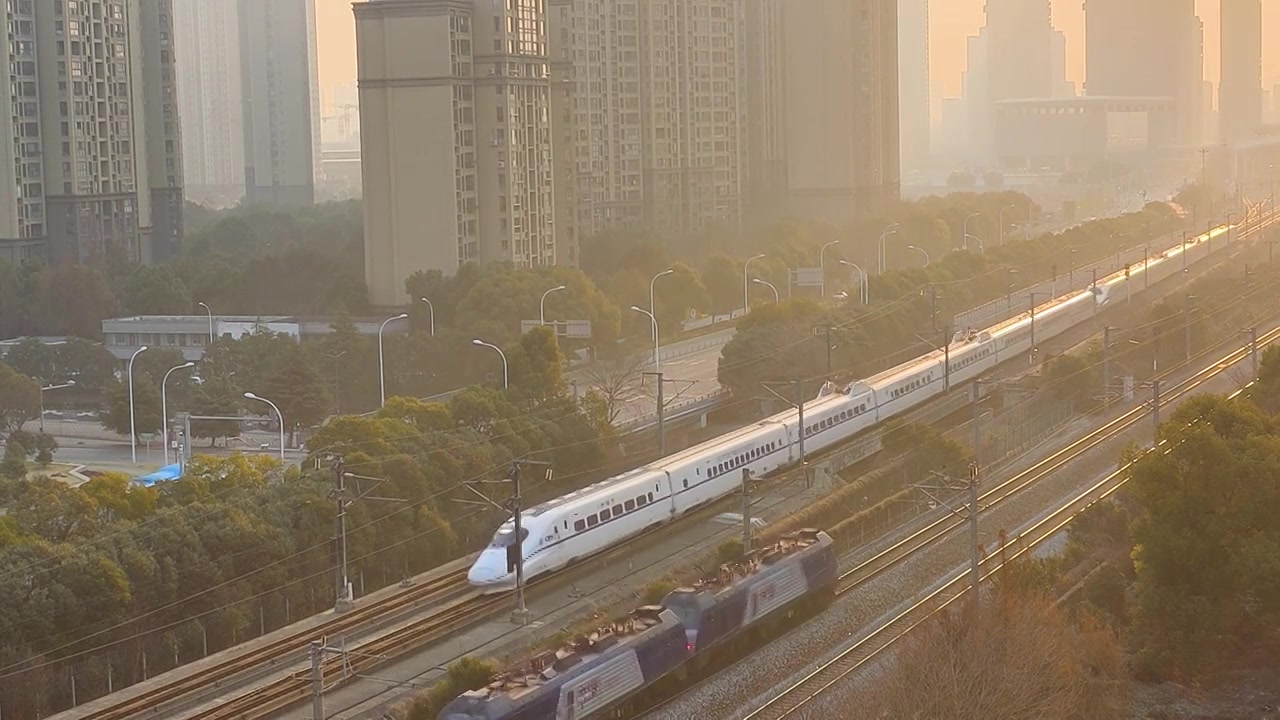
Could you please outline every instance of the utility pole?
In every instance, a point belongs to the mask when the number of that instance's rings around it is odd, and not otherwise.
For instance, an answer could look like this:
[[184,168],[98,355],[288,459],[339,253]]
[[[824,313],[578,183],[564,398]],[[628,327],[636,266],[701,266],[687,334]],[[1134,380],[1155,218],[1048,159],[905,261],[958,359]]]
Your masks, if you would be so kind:
[[1104,326],[1104,339],[1102,345],[1102,363],[1103,367],[1102,384],[1103,404],[1104,410],[1109,407],[1110,397],[1109,389],[1110,385],[1109,356],[1110,339],[1112,326]]
[[1029,291],[1030,315],[1030,360],[1032,365],[1039,354],[1036,342],[1035,327],[1036,296],[1042,293],[1035,291]]
[[1260,362],[1258,350],[1257,331],[1257,327],[1252,327],[1242,331],[1250,336],[1250,348],[1253,373],[1253,378],[1258,379],[1260,372]]
[[980,388],[983,381],[979,379],[974,379],[972,395],[974,436],[973,461],[969,467],[969,536],[972,554],[970,572],[971,588],[973,595],[973,606],[975,614],[979,606],[980,574],[978,551],[979,546],[978,531],[978,515],[979,511],[977,486],[980,481],[981,467],[981,429]]
[[803,381],[797,378],[794,382],[795,403],[798,411],[799,439],[799,461],[803,465],[805,461],[805,449],[804,398],[802,392]]
[[1189,363],[1192,352],[1192,338],[1190,314],[1190,303],[1193,296],[1189,294],[1184,294],[1184,304],[1183,308],[1185,343],[1185,361]]
[[751,471],[747,468],[742,468],[742,483],[741,487],[743,532],[742,543],[744,556],[750,552],[752,544],[751,519],[751,500],[750,491]]
[[935,285],[931,284],[929,285],[931,310],[930,317],[932,330],[936,333],[938,331],[937,320],[937,290]]
[[944,353],[944,392],[949,392],[950,388],[950,376],[951,372],[949,360],[949,347],[951,339],[951,329],[949,325],[943,331],[942,341]]
[[342,457],[334,457],[332,466],[334,474],[335,484],[331,497],[336,501],[335,535],[338,546],[335,583],[335,612],[346,612],[352,608],[351,585],[348,580],[348,559],[346,525],[346,512],[348,505],[346,495],[344,463]]
[[313,720],[324,720],[325,716],[323,693],[323,673],[322,664],[324,653],[323,643],[319,641],[311,641],[309,649],[309,656],[311,664],[311,686],[312,716]]
[[1160,423],[1160,412],[1161,394],[1160,389],[1161,381],[1154,378],[1152,383],[1153,395],[1152,405],[1153,411],[1153,434],[1154,442],[1158,442],[1158,430]]
[[525,593],[522,526],[522,499],[520,481],[520,474],[521,470],[520,461],[514,461],[509,472],[509,479],[512,484],[512,493],[510,501],[513,515],[513,525],[515,541],[511,547],[515,548],[515,564],[517,606],[512,612],[512,621],[522,625],[528,625],[530,615],[525,602]]
[[829,325],[819,325],[814,327],[813,332],[815,336],[821,331],[825,332],[826,348],[826,374],[824,379],[830,381],[833,372],[832,367],[832,355],[833,347],[831,335],[833,327]]
[[657,384],[656,398],[657,396],[657,416],[658,438],[659,451],[660,457],[665,457],[665,399],[664,395],[665,375],[663,372],[644,372],[644,376],[654,376]]

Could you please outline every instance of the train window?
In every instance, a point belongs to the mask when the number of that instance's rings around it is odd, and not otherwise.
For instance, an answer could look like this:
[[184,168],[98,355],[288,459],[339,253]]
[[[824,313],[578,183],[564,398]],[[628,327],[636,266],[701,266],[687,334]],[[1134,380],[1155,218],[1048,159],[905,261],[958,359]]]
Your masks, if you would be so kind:
[[635,497],[635,503],[637,507],[641,507],[647,504],[646,496],[642,494],[642,495]]
[[574,520],[574,528],[575,532],[581,532],[585,530],[586,526],[586,522],[583,520]]
[[612,507],[612,512],[614,516],[620,516],[623,512],[623,505],[619,504]]
[[683,484],[683,487],[687,489],[688,487],[688,479],[686,478],[682,480]]
[[611,511],[607,508],[600,511],[599,514],[601,522],[608,521],[611,517]]
[[648,492],[647,497],[648,502],[652,503],[653,501],[653,494]]
[[593,514],[587,518],[587,523],[588,527],[594,527],[599,524],[599,520],[598,516]]
[[626,500],[624,503],[625,511],[629,512],[634,510],[636,506],[635,500]]

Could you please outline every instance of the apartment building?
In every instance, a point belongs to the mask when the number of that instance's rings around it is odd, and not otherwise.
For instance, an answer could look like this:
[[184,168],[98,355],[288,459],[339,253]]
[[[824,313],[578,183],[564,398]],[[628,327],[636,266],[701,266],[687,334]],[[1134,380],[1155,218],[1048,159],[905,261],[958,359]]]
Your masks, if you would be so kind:
[[899,197],[901,181],[900,154],[897,0],[754,0],[747,32],[752,58],[749,79],[753,208],[773,207],[797,216],[843,223],[878,212]]
[[320,100],[316,40],[315,0],[239,0],[240,85],[243,135],[245,201],[281,206],[304,206],[313,204],[320,171]]
[[244,155],[243,96],[241,88],[239,0],[173,0],[175,33],[182,56],[178,69],[179,104],[182,121],[184,184],[187,197],[196,202],[214,207],[230,207],[239,202],[245,191]]
[[0,75],[0,102],[5,103],[0,122],[0,257],[20,261],[44,255],[53,263],[97,262],[114,252],[139,262],[161,261],[176,251],[182,235],[180,127],[175,102],[171,0],[4,0],[2,31],[11,56],[7,74]]
[[1221,5],[1221,75],[1219,89],[1220,128],[1223,142],[1245,142],[1254,137],[1262,123],[1262,0],[1231,0]]
[[378,306],[408,303],[403,281],[416,271],[438,270],[450,275],[465,261],[508,262],[518,267],[548,266],[557,263],[556,214],[552,132],[552,89],[548,53],[547,20],[542,0],[373,0],[355,4],[361,111],[361,151],[364,192],[366,276],[371,301]]

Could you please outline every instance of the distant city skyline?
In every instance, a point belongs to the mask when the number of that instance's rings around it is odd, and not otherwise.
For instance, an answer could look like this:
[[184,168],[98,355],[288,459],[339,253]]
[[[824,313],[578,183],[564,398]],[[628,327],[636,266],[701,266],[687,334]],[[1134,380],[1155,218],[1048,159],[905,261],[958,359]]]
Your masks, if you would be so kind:
[[[930,82],[934,118],[938,116],[942,97],[959,97],[965,54],[965,38],[976,33],[982,24],[984,0],[949,0],[930,4]],[[321,87],[354,82],[356,75],[355,32],[350,0],[316,0],[320,55],[319,66]],[[1054,26],[1063,31],[1067,39],[1067,79],[1075,84],[1077,92],[1082,91],[1084,79],[1084,24],[1082,0],[1052,0]],[[1220,73],[1219,21],[1220,0],[1196,0],[1196,8],[1205,25],[1205,79],[1217,84]],[[1280,81],[1280,53],[1264,41],[1263,70],[1264,87],[1269,88]],[[1263,0],[1264,37],[1280,37],[1280,0]]]

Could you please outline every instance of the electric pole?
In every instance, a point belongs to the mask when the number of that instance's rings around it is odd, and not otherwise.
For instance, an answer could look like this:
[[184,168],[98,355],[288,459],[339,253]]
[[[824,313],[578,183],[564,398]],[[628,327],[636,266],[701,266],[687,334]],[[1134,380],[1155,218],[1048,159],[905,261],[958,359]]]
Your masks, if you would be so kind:
[[1161,400],[1160,385],[1161,383],[1159,379],[1154,379],[1152,383],[1153,395],[1152,405],[1153,411],[1153,441],[1158,443],[1158,430],[1160,423],[1160,406]]
[[752,544],[751,519],[751,500],[750,491],[751,471],[747,468],[742,468],[742,478],[741,492],[742,500],[742,519],[743,525],[742,529],[743,535],[742,539],[743,553],[745,555],[750,552]]
[[1184,293],[1183,317],[1184,321],[1185,351],[1185,361],[1189,363],[1192,352],[1192,331],[1190,315],[1190,304],[1194,296]]
[[332,466],[335,484],[331,497],[336,501],[335,530],[335,539],[338,546],[335,571],[335,612],[344,612],[350,610],[353,604],[347,566],[348,558],[346,528],[346,510],[348,506],[346,495],[344,466],[342,457],[334,456]]
[[325,716],[323,693],[323,672],[322,663],[324,655],[324,649],[322,641],[311,641],[309,649],[309,657],[311,664],[311,688],[312,714],[313,720],[324,720]]
[[665,378],[665,374],[661,372],[644,372],[643,376],[653,376],[657,384],[656,396],[657,400],[657,421],[659,456],[665,458],[665,399],[664,394]]
[[830,381],[832,374],[832,355],[833,347],[831,334],[833,329],[832,325],[819,325],[814,327],[813,332],[816,337],[820,331],[825,333],[826,347],[826,371],[825,380]]
[[805,447],[804,443],[805,437],[804,410],[804,398],[802,394],[802,381],[798,379],[794,381],[795,402],[798,412],[799,458],[800,463],[803,465],[805,461]]
[[949,347],[951,339],[951,328],[949,326],[943,329],[943,335],[942,340],[944,355],[944,392],[949,392],[951,387],[950,380],[951,370],[949,360]]
[[1258,350],[1257,331],[1257,327],[1253,327],[1241,332],[1248,333],[1250,340],[1250,349],[1253,373],[1253,378],[1258,379],[1260,372],[1260,362]]
[[1104,410],[1109,407],[1110,399],[1110,395],[1109,391],[1110,385],[1109,355],[1110,339],[1112,327],[1108,326],[1104,326],[1104,337],[1101,350],[1102,354],[1102,364],[1103,368],[1102,383],[1103,404]]

